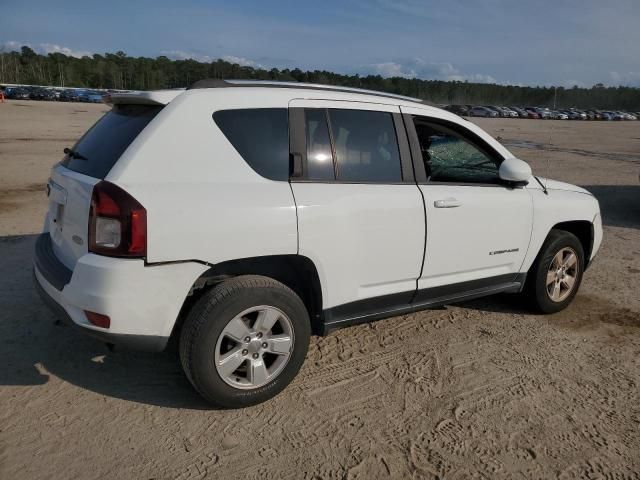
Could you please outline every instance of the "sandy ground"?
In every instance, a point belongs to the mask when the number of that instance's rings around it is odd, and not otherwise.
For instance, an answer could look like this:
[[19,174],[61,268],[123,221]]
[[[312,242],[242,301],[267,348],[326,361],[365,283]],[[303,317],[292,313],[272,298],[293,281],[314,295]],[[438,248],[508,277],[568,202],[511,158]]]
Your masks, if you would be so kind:
[[108,349],[101,344],[55,323],[32,289],[30,268],[35,233],[39,232],[46,205],[44,186],[50,167],[62,157],[62,151],[107,109],[100,105],[11,102],[0,104],[0,415],[0,479],[65,478],[179,478],[364,478],[557,478],[614,479],[640,478],[640,359],[640,122],[613,123],[489,120],[478,122],[533,165],[536,173],[553,177],[588,187],[601,201],[605,226],[604,244],[572,307],[548,318],[527,313],[516,297],[499,296],[337,331],[326,338],[314,338],[301,374],[287,390],[268,403],[240,411],[210,411],[186,381],[174,353],[147,354]]

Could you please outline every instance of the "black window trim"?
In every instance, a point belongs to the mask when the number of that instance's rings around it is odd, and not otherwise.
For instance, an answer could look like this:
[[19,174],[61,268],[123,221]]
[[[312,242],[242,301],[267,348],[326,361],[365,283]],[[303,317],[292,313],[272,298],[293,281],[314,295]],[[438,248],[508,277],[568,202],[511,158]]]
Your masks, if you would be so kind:
[[446,182],[427,179],[426,172],[422,159],[422,155],[414,122],[414,117],[417,117],[427,123],[450,130],[460,136],[488,157],[496,162],[498,168],[505,158],[483,139],[472,131],[454,122],[424,115],[418,115],[405,113],[403,116],[405,125],[409,139],[415,173],[416,183],[420,185],[430,185],[484,187],[499,187],[512,189],[513,185],[507,183],[499,180],[491,183],[483,182]]
[[[329,139],[332,158],[332,162],[334,175],[333,181],[338,182],[339,180],[339,168],[337,160],[337,155],[335,143],[335,139],[332,127],[328,107],[323,109],[324,117],[325,121],[328,132]],[[306,118],[305,120],[305,129],[306,127]],[[306,134],[305,139],[306,141]]]
[[[389,112],[382,110],[373,110],[353,108],[325,107],[289,107],[290,162],[290,181],[298,183],[324,183],[347,184],[395,185],[416,184],[409,138],[400,112]],[[394,182],[388,181],[350,181],[337,179],[338,169],[336,160],[335,143],[329,119],[329,109],[346,110],[355,110],[367,112],[391,113],[394,126],[399,154],[402,180]],[[334,165],[334,179],[322,180],[308,178],[305,109],[324,110],[328,128]]]

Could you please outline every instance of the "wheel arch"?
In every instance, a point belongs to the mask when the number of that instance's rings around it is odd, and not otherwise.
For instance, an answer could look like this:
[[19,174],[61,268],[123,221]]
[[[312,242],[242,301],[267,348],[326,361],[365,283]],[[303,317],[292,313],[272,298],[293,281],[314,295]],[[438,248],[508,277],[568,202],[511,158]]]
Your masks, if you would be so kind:
[[593,247],[595,233],[593,223],[586,220],[575,220],[571,221],[567,221],[558,223],[553,226],[547,235],[547,238],[552,229],[561,230],[571,233],[577,237],[582,245],[585,257],[584,259],[585,263],[585,271],[589,264]]
[[312,260],[305,256],[294,254],[282,255],[262,256],[230,260],[213,265],[195,280],[183,305],[172,332],[172,337],[176,337],[181,329],[187,313],[203,292],[207,289],[227,279],[243,275],[259,275],[271,278],[291,288],[302,300],[310,316],[312,334],[321,334],[322,330],[321,320],[322,306],[322,291],[319,274],[316,267]]

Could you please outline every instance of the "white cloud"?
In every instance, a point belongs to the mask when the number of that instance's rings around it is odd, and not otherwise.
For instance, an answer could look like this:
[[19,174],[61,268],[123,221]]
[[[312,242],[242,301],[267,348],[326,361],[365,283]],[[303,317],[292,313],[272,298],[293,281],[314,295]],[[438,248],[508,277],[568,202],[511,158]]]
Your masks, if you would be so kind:
[[0,51],[7,52],[16,51],[20,51],[20,49],[23,44],[20,43],[15,41],[7,41],[0,44]]
[[384,77],[395,77],[414,78],[418,75],[414,70],[405,68],[405,66],[395,62],[384,62],[382,63],[372,64],[367,66],[371,73],[383,76]]
[[640,72],[620,72],[612,71],[610,73],[611,83],[614,85],[620,85],[627,86],[640,87]]
[[410,78],[431,79],[453,81],[465,81],[479,83],[497,83],[497,80],[491,76],[477,73],[475,74],[465,74],[448,62],[427,62],[419,58],[406,60],[377,63],[364,66],[364,70],[368,73],[376,74],[385,77],[399,77]]
[[578,80],[573,79],[569,79],[567,80],[559,81],[557,85],[548,85],[551,86],[561,86],[565,88],[565,89],[569,89],[574,87],[576,86],[580,88],[587,88],[587,84],[585,82]]
[[76,50],[55,44],[49,43],[31,44],[26,42],[6,41],[0,45],[0,51],[4,51],[8,52],[15,51],[20,51],[22,46],[27,46],[34,50],[37,53],[45,55],[52,53],[61,53],[65,55],[80,58],[84,56],[89,56],[93,55],[93,52],[81,50]]
[[190,59],[201,62],[209,63],[215,60],[215,59],[207,55],[202,55],[184,51],[180,50],[164,50],[159,53],[171,59],[176,60],[185,60]]
[[172,50],[168,51],[161,51],[161,54],[175,60],[183,60],[190,59],[202,62],[209,63],[213,62],[219,58],[228,62],[242,66],[248,66],[256,68],[263,68],[263,65],[247,58],[230,55],[226,55],[219,57],[215,57],[179,50]]
[[228,62],[242,66],[247,66],[255,68],[263,68],[262,64],[257,63],[252,60],[242,57],[227,55],[222,57],[222,59]]
[[93,52],[81,50],[75,50],[55,44],[47,43],[43,43],[38,45],[34,50],[39,53],[43,53],[47,54],[52,53],[61,53],[65,55],[80,58],[84,56],[92,56]]

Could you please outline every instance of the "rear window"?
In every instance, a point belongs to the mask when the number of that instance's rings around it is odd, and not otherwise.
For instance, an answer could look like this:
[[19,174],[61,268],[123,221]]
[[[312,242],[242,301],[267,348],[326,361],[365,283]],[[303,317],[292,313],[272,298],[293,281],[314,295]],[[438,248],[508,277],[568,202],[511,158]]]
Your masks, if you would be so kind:
[[288,126],[288,112],[286,108],[265,108],[261,109],[246,109],[224,110],[218,111],[213,114],[214,121],[229,141],[252,169],[262,176],[272,180],[287,181],[289,177],[289,149]]
[[126,149],[163,107],[159,106],[139,105],[115,105],[110,111],[91,127],[72,149],[76,153],[86,158],[87,160],[66,155],[61,164],[70,170],[96,178],[104,178],[115,164]]

